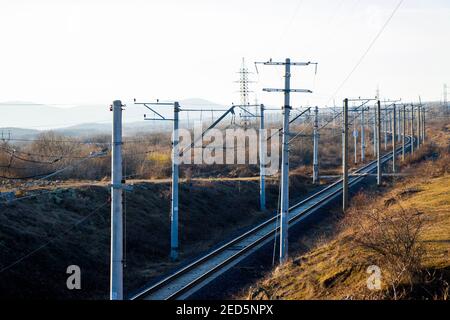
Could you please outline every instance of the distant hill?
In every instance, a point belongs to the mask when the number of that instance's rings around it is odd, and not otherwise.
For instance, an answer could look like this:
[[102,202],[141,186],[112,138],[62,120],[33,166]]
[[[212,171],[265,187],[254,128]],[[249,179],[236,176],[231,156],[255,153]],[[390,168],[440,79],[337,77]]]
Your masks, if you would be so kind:
[[[111,113],[109,109],[109,105],[87,105],[68,107],[62,107],[26,102],[15,101],[0,103],[0,138],[2,126],[6,135],[9,129],[14,138],[28,138],[36,136],[40,132],[47,130],[54,130],[70,136],[89,135],[95,134],[110,133],[111,129]],[[153,116],[151,111],[140,105],[127,105],[123,113],[124,127],[124,134],[130,134],[134,132],[147,131],[152,131],[171,128],[169,123],[159,122],[143,121],[145,113],[149,117]],[[223,109],[224,106],[207,100],[194,98],[190,99],[181,100],[180,105],[186,109]],[[200,112],[191,112],[188,114],[183,112],[180,116],[181,121],[186,121],[189,115],[190,122],[200,118]],[[167,117],[171,117],[173,113],[170,108],[159,108],[158,112]]]
[[8,138],[23,139],[31,139],[37,136],[41,131],[33,129],[28,129],[9,127],[3,127],[5,128],[0,128],[0,139],[2,139],[7,140]]

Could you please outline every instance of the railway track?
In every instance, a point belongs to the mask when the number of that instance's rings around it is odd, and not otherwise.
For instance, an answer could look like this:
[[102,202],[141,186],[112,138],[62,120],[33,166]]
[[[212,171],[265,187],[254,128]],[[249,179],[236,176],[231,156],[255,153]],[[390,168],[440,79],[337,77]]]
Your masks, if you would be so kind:
[[[156,300],[185,299],[211,281],[231,268],[269,242],[272,241],[275,234],[280,229],[276,215],[257,226],[205,255],[158,282],[144,289],[130,298],[134,300],[140,299],[144,300]],[[292,206],[289,211],[289,228],[300,222],[333,200],[342,193],[342,178],[308,198]],[[369,174],[376,170],[377,166],[377,161],[375,160],[353,172],[349,178],[349,188],[359,183]],[[392,158],[392,151],[381,158],[383,164]],[[406,147],[409,149],[412,139],[410,137]],[[403,150],[401,146],[396,151],[397,154]]]

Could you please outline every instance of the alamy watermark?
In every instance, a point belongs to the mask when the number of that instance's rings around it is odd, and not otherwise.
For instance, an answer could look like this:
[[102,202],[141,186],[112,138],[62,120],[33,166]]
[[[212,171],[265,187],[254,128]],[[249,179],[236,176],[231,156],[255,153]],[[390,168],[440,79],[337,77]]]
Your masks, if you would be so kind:
[[368,289],[373,291],[377,291],[381,290],[381,268],[375,265],[372,265],[367,268],[366,272],[370,275],[367,280],[367,287]]
[[193,131],[193,136],[190,130],[181,128],[175,134],[179,135],[178,153],[175,153],[173,159],[174,163],[179,164],[211,165],[215,164],[220,165],[226,164],[231,165],[256,165],[260,163],[264,168],[262,174],[269,176],[274,175],[279,172],[280,156],[280,141],[278,129],[271,129],[237,128],[221,130],[213,128],[203,134],[203,126],[201,122],[196,122]]
[[79,266],[75,265],[71,265],[67,267],[66,272],[66,273],[71,275],[66,279],[66,285],[69,290],[75,290],[73,289],[80,290],[81,288],[81,270]]

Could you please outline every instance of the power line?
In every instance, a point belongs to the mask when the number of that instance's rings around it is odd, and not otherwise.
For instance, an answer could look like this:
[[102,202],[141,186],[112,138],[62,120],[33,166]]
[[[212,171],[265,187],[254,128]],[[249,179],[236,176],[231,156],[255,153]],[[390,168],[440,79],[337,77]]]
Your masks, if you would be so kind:
[[304,0],[299,0],[295,9],[290,19],[285,26],[283,31],[281,35],[280,36],[280,41],[283,40],[284,37],[288,31],[288,30],[292,24],[304,2]]
[[353,74],[356,71],[370,51],[374,45],[388,25],[389,23],[392,19],[397,11],[400,7],[404,0],[400,0],[387,20],[375,37],[372,41],[369,46],[358,61],[351,71],[344,80],[338,87],[337,89],[327,102],[327,105],[336,96]]
[[[56,160],[67,159],[83,159],[89,156],[90,155],[80,156],[59,155],[47,155],[35,153],[32,153],[18,150],[1,147],[0,148],[0,149],[10,154],[15,154],[17,153],[25,155],[32,157],[47,158],[56,158]],[[25,159],[19,158],[18,156],[14,155],[14,157],[20,160],[28,162],[38,162],[37,160]],[[49,163],[43,162],[46,164],[51,164],[57,161],[52,161],[54,162],[47,162]],[[101,150],[105,152],[108,150],[106,149]]]
[[91,145],[89,144],[96,145],[102,144],[105,145],[109,145],[112,143],[108,142],[93,142],[85,141],[65,140],[52,140],[36,139],[32,139],[10,138],[12,139],[8,139],[8,141],[25,142],[44,142],[61,143],[65,143],[82,144],[86,144]]
[[0,102],[0,106],[66,106],[70,107],[70,106],[74,107],[87,106],[99,106],[108,105],[108,103],[70,103],[72,104],[66,103],[35,103],[29,102],[31,103],[23,102],[10,102],[12,103],[6,102]]
[[44,180],[54,176],[69,169],[71,169],[90,159],[106,157],[107,156],[101,153],[99,154],[95,154],[86,158],[83,159],[74,164],[71,164],[58,170],[48,173],[43,174],[39,174],[27,177],[12,177],[0,176],[0,178],[10,180],[21,180],[34,179],[40,177],[38,180]]
[[32,198],[37,197],[44,195],[53,193],[57,192],[62,189],[57,188],[53,190],[48,190],[37,194],[33,194],[25,196],[24,196],[7,201],[1,202],[0,204],[8,204],[12,202],[22,201],[23,200]]
[[10,180],[26,180],[38,178],[47,176],[48,175],[53,173],[51,171],[50,173],[38,174],[29,176],[19,177],[14,177],[0,176],[1,179]]
[[84,217],[67,229],[60,234],[55,236],[45,243],[32,251],[29,253],[23,256],[14,262],[5,267],[0,270],[0,274],[7,270],[33,255],[46,247],[57,240],[57,239],[63,235],[65,235],[71,231],[73,229],[81,224],[87,220],[108,204],[109,204],[109,200],[99,206],[86,216]]
[[25,162],[35,163],[42,164],[53,164],[61,160],[61,158],[56,158],[55,160],[51,161],[42,161],[30,159],[26,159],[16,155],[16,151],[14,150],[9,150],[6,148],[1,148],[0,146],[0,149],[4,151],[10,155],[14,158]]

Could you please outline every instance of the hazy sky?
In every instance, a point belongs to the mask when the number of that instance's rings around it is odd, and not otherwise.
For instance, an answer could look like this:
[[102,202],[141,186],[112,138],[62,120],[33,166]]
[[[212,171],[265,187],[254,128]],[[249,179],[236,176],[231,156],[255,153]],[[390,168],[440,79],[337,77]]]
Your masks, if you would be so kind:
[[[295,61],[319,61],[318,75],[314,76],[314,67],[293,69],[293,87],[313,89],[315,94],[293,96],[293,105],[316,104],[331,104],[336,90],[352,69],[398,4],[397,0],[150,0],[65,0],[0,0],[0,101],[16,100],[58,104],[87,103],[108,103],[115,99],[129,101],[134,97],[147,100],[156,98],[173,100],[189,98],[202,98],[224,104],[239,101],[236,80],[242,57],[247,58],[249,70],[254,71],[253,61],[278,60],[288,57]],[[383,97],[402,97],[407,100],[416,99],[420,93],[424,99],[435,100],[441,99],[443,82],[450,82],[450,0],[405,0],[392,20],[360,66],[335,98],[337,102],[348,96],[374,96],[378,84]],[[282,105],[282,95],[261,93],[261,88],[283,86],[282,69],[275,67],[259,67],[260,74],[253,77],[259,82],[253,86],[261,103]]]

